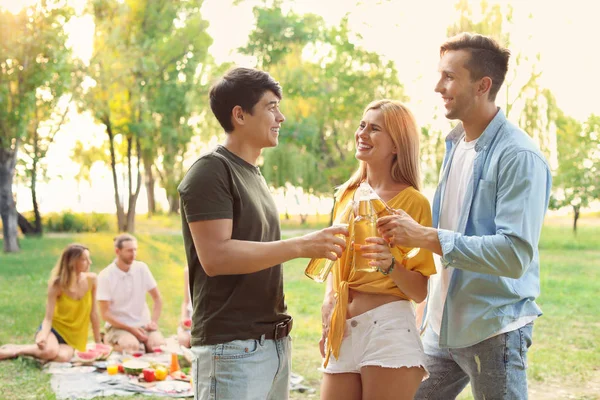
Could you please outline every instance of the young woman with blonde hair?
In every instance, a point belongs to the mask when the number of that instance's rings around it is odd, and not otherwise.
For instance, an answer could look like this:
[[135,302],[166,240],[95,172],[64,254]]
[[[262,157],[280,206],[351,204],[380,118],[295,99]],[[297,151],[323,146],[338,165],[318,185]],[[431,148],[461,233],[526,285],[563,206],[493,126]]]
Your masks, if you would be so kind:
[[73,356],[75,349],[85,352],[90,320],[92,324],[94,339],[97,344],[101,342],[99,320],[95,305],[97,280],[96,274],[89,272],[91,261],[89,250],[84,246],[79,244],[71,244],[64,249],[58,262],[52,271],[48,284],[48,291],[45,317],[35,336],[35,344],[27,344],[23,345],[9,344],[0,347],[0,360],[12,358],[22,355],[29,355],[47,361],[56,361],[63,362],[70,361]]
[[[365,272],[352,270],[351,244],[333,268],[328,280],[322,311],[323,331],[320,347],[324,361],[323,366],[324,376],[321,392],[321,399],[413,399],[421,381],[427,376],[424,356],[411,300],[420,302],[426,298],[428,277],[436,272],[431,252],[422,250],[413,258],[402,263],[403,254],[399,248],[391,248],[382,237],[373,237],[357,250],[366,258],[370,259],[370,265],[378,268],[378,272]],[[341,212],[352,199],[361,182],[367,182],[389,207],[403,210],[425,225],[431,225],[431,212],[428,200],[420,193],[419,152],[419,131],[412,113],[400,102],[392,100],[377,100],[367,106],[355,135],[356,157],[360,163],[358,170],[336,193],[335,215]]]

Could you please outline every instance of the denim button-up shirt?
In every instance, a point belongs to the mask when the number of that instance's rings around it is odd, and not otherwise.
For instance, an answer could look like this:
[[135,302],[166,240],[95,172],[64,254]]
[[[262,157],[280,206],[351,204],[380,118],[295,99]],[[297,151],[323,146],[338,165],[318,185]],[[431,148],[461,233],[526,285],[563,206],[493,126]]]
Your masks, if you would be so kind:
[[[480,342],[521,317],[541,315],[541,311],[534,301],[540,292],[538,243],[551,190],[551,174],[546,160],[528,135],[506,119],[504,112],[500,109],[477,141],[472,178],[467,187],[457,231],[437,230],[443,254],[441,259],[443,267],[451,266],[455,268],[450,281],[442,317],[439,347],[466,347]],[[440,181],[433,202],[433,226],[438,227],[443,196],[454,151],[458,143],[464,136],[464,128],[459,123],[446,138],[446,150]]]

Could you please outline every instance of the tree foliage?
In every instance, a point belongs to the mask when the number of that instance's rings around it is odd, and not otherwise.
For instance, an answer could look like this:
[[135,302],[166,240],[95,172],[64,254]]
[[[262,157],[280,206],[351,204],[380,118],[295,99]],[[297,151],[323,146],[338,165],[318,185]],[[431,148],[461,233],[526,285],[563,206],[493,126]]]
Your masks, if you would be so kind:
[[[9,252],[18,250],[17,233],[17,214],[12,192],[12,187],[19,150],[23,142],[40,143],[33,136],[39,133],[39,124],[51,116],[57,103],[71,80],[69,76],[71,72],[71,51],[66,45],[66,35],[64,27],[74,13],[64,0],[43,0],[33,6],[23,8],[17,15],[0,8],[0,99],[0,214],[2,218],[4,239],[4,250]],[[33,155],[36,159],[43,150],[38,146]]]
[[354,133],[366,105],[378,98],[403,98],[403,91],[393,62],[384,60],[380,55],[366,50],[356,44],[348,25],[348,18],[343,18],[338,26],[327,27],[321,17],[311,14],[299,15],[292,12],[284,13],[276,1],[272,7],[255,7],[256,28],[250,35],[248,45],[241,49],[242,53],[255,56],[258,67],[267,71],[281,83],[284,94],[282,109],[287,118],[282,127],[279,146],[265,151],[262,169],[267,181],[275,187],[285,187],[286,183],[302,187],[306,192],[318,195],[332,194],[334,187],[344,182],[358,165],[354,157]]
[[600,199],[600,116],[591,115],[583,125],[573,118],[567,116],[560,112],[557,118],[557,134],[559,143],[558,152],[559,167],[555,172],[553,185],[554,191],[551,201],[551,208],[557,209],[567,206],[572,207],[574,212],[573,231],[576,231],[581,208],[588,207],[592,201]]
[[[173,204],[173,185],[181,177],[181,159],[192,133],[190,121],[193,111],[190,98],[199,81],[198,69],[207,57],[207,50],[212,40],[206,33],[207,22],[202,19],[200,12],[202,0],[185,1],[181,0],[94,0],[92,4],[96,24],[95,47],[88,73],[95,83],[86,94],[83,108],[91,110],[97,121],[105,125],[108,139],[119,230],[134,231],[135,209],[142,182],[142,161],[146,174],[147,183],[151,179],[152,185],[147,186],[149,196],[153,196],[154,191],[152,169],[157,167],[167,192]],[[125,188],[120,188],[117,179],[117,160],[115,140],[118,135],[123,137],[121,142],[126,143],[124,165],[119,167],[127,171],[127,182]],[[127,196],[121,196],[120,191],[125,191]]]

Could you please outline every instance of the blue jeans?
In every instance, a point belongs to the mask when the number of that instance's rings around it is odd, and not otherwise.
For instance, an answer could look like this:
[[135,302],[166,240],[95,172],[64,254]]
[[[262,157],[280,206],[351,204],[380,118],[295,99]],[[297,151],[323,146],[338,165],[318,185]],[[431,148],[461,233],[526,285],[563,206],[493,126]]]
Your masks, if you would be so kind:
[[238,340],[216,345],[196,346],[191,348],[194,355],[193,363],[194,399],[199,400],[212,399],[225,400],[229,399],[234,400],[240,399],[253,400],[288,400],[291,368],[291,340],[289,336],[276,340],[266,340],[263,335],[262,339]]
[[423,343],[426,356],[426,366],[430,374],[429,378],[422,383],[415,397],[420,400],[431,400],[438,399],[442,400],[455,399],[470,381],[474,398],[478,400],[519,400],[528,398],[527,387],[527,352],[532,343],[533,322],[518,329],[492,337],[472,346],[463,348],[440,349],[438,345],[438,336],[432,329],[427,328],[423,338]]

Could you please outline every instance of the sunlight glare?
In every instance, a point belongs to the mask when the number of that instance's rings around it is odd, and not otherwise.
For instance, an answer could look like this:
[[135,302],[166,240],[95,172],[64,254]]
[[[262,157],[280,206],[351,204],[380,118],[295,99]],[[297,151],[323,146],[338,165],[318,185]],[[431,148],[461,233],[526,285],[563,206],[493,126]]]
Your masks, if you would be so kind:
[[18,13],[24,8],[32,5],[38,2],[38,0],[0,0],[0,8],[5,9],[14,14]]

